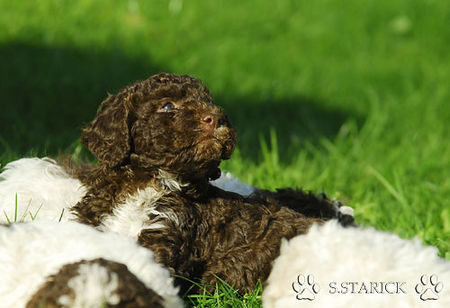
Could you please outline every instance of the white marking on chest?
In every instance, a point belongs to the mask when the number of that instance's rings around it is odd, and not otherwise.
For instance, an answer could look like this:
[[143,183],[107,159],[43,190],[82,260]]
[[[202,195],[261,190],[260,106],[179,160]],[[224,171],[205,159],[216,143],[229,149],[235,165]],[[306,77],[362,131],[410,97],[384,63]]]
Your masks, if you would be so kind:
[[162,185],[171,191],[181,191],[184,186],[185,188],[188,184],[180,182],[176,177],[176,176],[170,173],[160,169],[159,172],[159,179]]
[[98,229],[102,231],[110,231],[129,236],[136,240],[143,229],[159,229],[167,227],[164,221],[169,220],[178,224],[178,220],[175,214],[168,209],[164,212],[157,210],[158,200],[162,198],[167,192],[166,190],[158,191],[151,187],[148,187],[142,190],[138,190],[135,194],[129,196],[124,203],[117,205],[114,209],[112,214],[105,217]]

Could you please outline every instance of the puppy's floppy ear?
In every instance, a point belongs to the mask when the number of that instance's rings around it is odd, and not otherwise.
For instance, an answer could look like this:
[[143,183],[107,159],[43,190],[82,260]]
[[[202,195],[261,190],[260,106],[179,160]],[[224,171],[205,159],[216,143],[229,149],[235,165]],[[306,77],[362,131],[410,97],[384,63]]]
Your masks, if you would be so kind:
[[103,164],[110,168],[115,167],[122,163],[129,156],[130,150],[130,136],[128,120],[131,106],[130,97],[129,93],[120,93],[117,95],[111,95],[103,101],[98,110],[95,119],[84,128],[82,133],[81,140],[82,144],[98,158],[100,164]]

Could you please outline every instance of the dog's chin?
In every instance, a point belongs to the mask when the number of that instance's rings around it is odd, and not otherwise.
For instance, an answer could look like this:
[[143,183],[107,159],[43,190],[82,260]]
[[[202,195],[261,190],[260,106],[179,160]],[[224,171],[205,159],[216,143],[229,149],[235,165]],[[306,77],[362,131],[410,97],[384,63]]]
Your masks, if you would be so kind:
[[225,142],[224,142],[222,146],[222,153],[221,158],[222,160],[226,160],[230,158],[235,148],[235,143],[233,140],[229,140]]
[[203,148],[207,152],[209,156],[212,160],[218,159],[221,160],[225,160],[229,159],[233,152],[235,147],[235,135],[234,130],[226,128],[222,128],[215,131],[211,134],[206,134],[199,144],[199,148]]

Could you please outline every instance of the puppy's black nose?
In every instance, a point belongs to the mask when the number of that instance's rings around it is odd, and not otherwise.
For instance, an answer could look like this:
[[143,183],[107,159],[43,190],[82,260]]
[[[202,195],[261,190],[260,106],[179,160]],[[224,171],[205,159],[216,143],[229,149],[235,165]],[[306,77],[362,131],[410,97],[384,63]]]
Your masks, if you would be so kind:
[[226,120],[223,116],[210,114],[210,115],[205,116],[202,120],[202,123],[212,128],[217,128],[222,126],[226,124]]

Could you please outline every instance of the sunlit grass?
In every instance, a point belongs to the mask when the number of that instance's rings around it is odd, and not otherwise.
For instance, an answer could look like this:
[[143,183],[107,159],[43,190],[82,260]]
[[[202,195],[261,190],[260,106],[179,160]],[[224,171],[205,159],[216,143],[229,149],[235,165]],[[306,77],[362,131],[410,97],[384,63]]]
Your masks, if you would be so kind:
[[251,292],[242,295],[228,283],[219,277],[216,277],[218,281],[215,285],[204,285],[191,281],[185,277],[176,276],[185,279],[192,283],[192,286],[198,288],[199,290],[198,294],[187,295],[184,297],[186,302],[193,307],[237,307],[246,308],[261,307],[261,302],[262,284],[259,282],[256,288]]

